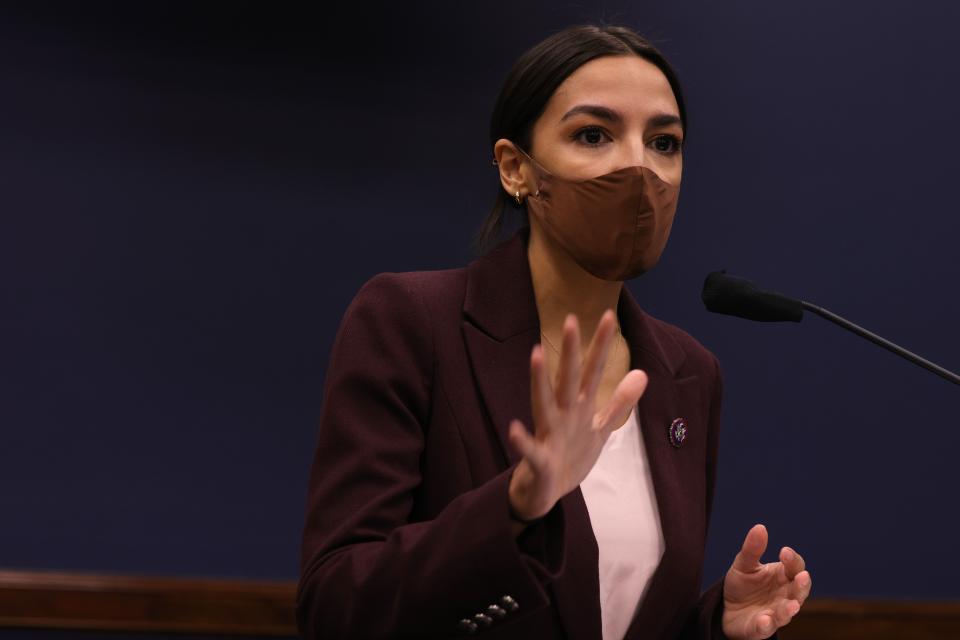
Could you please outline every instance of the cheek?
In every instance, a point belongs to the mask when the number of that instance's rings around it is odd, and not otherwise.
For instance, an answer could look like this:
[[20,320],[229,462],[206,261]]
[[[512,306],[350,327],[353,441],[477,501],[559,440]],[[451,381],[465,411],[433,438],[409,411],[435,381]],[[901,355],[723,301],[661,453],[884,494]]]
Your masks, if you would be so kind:
[[679,187],[681,182],[683,165],[682,158],[673,159],[667,158],[652,161],[650,168],[654,170],[661,179],[670,184]]
[[570,179],[581,180],[585,180],[609,173],[623,166],[605,159],[601,160],[593,158],[579,158],[574,161],[567,164],[570,166],[566,174]]
[[583,153],[573,153],[568,150],[559,150],[549,158],[550,165],[545,165],[551,172],[560,177],[571,180],[583,180],[592,178],[617,168],[610,163]]

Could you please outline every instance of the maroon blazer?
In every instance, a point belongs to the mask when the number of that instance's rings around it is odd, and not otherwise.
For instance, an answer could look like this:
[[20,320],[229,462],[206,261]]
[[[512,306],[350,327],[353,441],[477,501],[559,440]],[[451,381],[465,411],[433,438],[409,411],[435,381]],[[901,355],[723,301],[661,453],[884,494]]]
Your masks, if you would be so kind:
[[[311,471],[297,603],[298,627],[303,638],[447,638],[469,635],[473,620],[476,635],[492,639],[538,639],[601,640],[597,545],[580,488],[565,496],[543,519],[514,538],[508,510],[508,482],[519,457],[508,444],[507,431],[512,417],[532,428],[529,363],[530,351],[541,337],[526,248],[530,233],[526,228],[465,268],[438,271],[379,274],[366,283],[346,310],[334,344],[327,373],[317,449]],[[722,581],[700,596],[701,572],[715,479],[721,392],[720,370],[716,358],[688,334],[643,312],[625,286],[617,308],[622,333],[630,344],[631,367],[646,370],[650,383],[637,408],[657,498],[666,550],[626,638],[721,638]],[[689,430],[680,448],[671,445],[667,427],[680,416]]]

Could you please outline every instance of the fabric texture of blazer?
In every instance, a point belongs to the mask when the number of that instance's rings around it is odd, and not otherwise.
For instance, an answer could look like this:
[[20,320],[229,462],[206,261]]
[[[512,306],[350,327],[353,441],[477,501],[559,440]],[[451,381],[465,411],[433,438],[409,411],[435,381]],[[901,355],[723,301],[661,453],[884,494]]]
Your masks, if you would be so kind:
[[[548,514],[517,537],[512,536],[507,496],[510,476],[520,458],[507,441],[510,419],[519,418],[532,430],[529,357],[541,334],[527,255],[529,229],[523,229],[484,256],[459,269],[379,274],[364,284],[344,314],[328,365],[317,446],[310,476],[297,599],[297,622],[303,638],[452,638],[470,635],[469,619],[476,627],[472,635],[494,639],[538,639],[601,640],[597,544],[580,488],[563,497]],[[701,574],[715,479],[722,381],[717,359],[688,334],[643,312],[625,286],[617,308],[622,333],[629,343],[631,367],[646,370],[650,382],[638,405],[638,415],[653,479],[666,549],[625,638],[721,638],[722,581],[700,594]],[[684,418],[688,435],[678,448],[671,443],[667,430],[675,418]]]

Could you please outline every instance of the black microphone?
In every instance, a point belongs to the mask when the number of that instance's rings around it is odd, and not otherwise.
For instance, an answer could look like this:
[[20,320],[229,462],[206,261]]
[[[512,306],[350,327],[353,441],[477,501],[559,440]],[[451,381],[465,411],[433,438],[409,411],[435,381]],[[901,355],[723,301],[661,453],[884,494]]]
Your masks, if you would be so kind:
[[786,321],[801,322],[803,315],[803,307],[800,302],[777,293],[761,291],[754,283],[744,279],[728,275],[723,271],[709,273],[704,283],[702,294],[702,300],[710,311],[758,321],[771,322]]
[[755,284],[745,279],[727,275],[725,271],[714,271],[706,277],[701,296],[702,300],[709,311],[753,320],[769,322],[786,321],[800,322],[803,317],[803,311],[808,310],[960,386],[960,376],[925,359],[819,306],[774,292],[763,291]]

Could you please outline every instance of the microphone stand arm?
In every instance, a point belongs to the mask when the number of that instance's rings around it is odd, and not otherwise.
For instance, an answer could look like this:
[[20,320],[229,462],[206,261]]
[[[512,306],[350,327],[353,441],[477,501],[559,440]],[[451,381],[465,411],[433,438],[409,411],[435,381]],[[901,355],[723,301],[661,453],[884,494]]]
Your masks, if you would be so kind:
[[922,367],[927,370],[940,376],[960,386],[960,376],[905,349],[821,307],[804,301],[800,301],[804,309],[822,317]]

